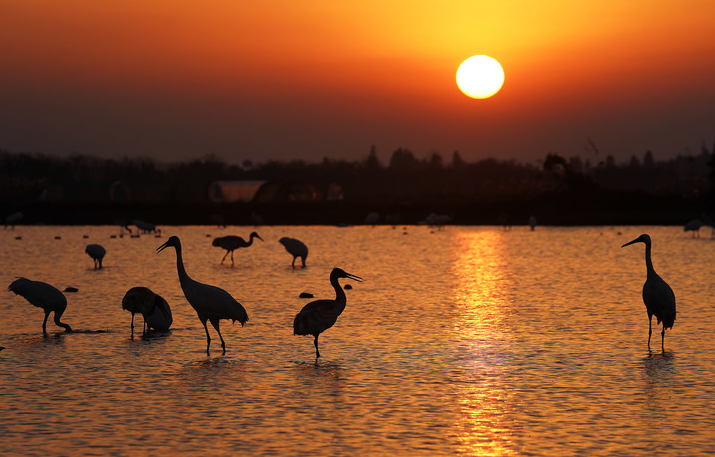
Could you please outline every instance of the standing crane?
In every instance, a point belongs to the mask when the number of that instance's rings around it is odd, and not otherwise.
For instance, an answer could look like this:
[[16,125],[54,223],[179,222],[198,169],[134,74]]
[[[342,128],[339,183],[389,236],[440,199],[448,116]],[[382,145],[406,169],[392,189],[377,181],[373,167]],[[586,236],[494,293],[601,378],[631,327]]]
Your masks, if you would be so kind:
[[346,305],[346,295],[338,281],[341,278],[346,278],[358,281],[363,281],[360,277],[350,274],[339,268],[333,268],[330,275],[330,282],[336,293],[336,298],[332,300],[325,299],[313,301],[304,306],[294,319],[293,327],[295,335],[313,335],[316,352],[316,359],[320,357],[318,342],[318,338],[320,334],[334,325],[338,317],[343,311]]
[[652,315],[656,316],[658,325],[662,322],[663,327],[661,334],[662,339],[661,346],[664,351],[664,336],[666,327],[672,329],[676,316],[676,307],[675,296],[671,288],[654,270],[651,258],[651,240],[650,236],[646,234],[642,234],[637,238],[621,246],[624,247],[636,243],[641,242],[645,244],[645,259],[647,271],[647,277],[643,287],[642,295],[649,319],[649,329],[648,346],[650,349],[650,342],[652,331]]
[[157,249],[157,253],[168,247],[174,247],[176,251],[178,275],[181,287],[188,302],[195,310],[205,329],[207,340],[207,346],[206,350],[208,355],[211,340],[206,323],[208,319],[216,330],[220,338],[224,355],[226,351],[224,342],[219,327],[220,319],[230,319],[235,323],[237,319],[243,326],[248,320],[248,316],[243,306],[239,303],[226,291],[218,287],[201,283],[190,278],[184,267],[180,239],[176,236],[172,236]]
[[127,291],[122,300],[122,308],[132,313],[131,328],[132,336],[134,333],[134,315],[138,313],[142,314],[144,322],[143,331],[144,335],[147,328],[163,332],[168,331],[173,321],[171,310],[166,300],[148,288],[144,287],[133,287]]
[[306,245],[299,240],[292,238],[286,237],[282,237],[279,241],[291,255],[293,255],[292,267],[295,268],[295,261],[299,256],[302,261],[302,267],[305,268],[306,266],[306,261],[308,254],[308,249]]
[[42,327],[43,329],[43,334],[47,335],[46,324],[50,313],[54,311],[54,321],[56,325],[64,328],[67,333],[74,331],[69,325],[61,322],[60,319],[66,308],[67,304],[66,298],[62,292],[49,284],[43,282],[30,280],[23,277],[20,277],[9,285],[8,290],[25,298],[31,304],[37,307],[44,309],[45,315]]
[[102,269],[102,260],[106,253],[106,249],[102,246],[98,244],[87,244],[85,251],[94,261],[94,269]]
[[213,246],[219,246],[227,251],[222,260],[221,265],[230,252],[231,256],[232,268],[234,264],[233,252],[235,249],[248,247],[252,245],[254,238],[259,238],[262,242],[263,240],[255,231],[250,234],[248,243],[242,237],[233,235],[215,238],[212,243]]

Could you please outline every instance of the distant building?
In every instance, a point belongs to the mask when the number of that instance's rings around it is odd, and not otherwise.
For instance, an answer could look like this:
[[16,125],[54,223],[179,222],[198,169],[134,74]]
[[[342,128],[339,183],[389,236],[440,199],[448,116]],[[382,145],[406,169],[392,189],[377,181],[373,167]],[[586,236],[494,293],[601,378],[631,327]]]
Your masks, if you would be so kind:
[[213,181],[208,188],[208,195],[211,202],[218,203],[251,202],[266,181]]

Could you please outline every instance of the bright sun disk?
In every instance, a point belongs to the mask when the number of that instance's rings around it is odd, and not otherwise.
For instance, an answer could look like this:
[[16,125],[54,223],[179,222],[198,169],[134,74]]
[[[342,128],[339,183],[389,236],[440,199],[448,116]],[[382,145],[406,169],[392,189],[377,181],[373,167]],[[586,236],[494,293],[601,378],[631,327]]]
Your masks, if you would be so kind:
[[472,98],[480,99],[489,98],[498,92],[502,87],[504,80],[504,72],[498,61],[486,55],[475,55],[465,60],[459,67],[456,74],[456,81],[459,88],[464,94]]

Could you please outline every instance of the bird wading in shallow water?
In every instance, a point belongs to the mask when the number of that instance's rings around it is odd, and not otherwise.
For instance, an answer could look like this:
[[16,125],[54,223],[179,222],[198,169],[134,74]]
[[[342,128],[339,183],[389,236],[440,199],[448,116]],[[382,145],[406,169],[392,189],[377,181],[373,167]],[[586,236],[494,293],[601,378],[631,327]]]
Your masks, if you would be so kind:
[[248,316],[243,306],[239,303],[227,292],[220,288],[198,282],[189,277],[184,267],[180,240],[177,236],[172,236],[156,250],[160,252],[168,247],[175,247],[176,253],[178,274],[181,287],[188,302],[195,310],[205,329],[207,340],[207,346],[206,350],[208,355],[211,340],[207,326],[207,319],[212,325],[216,330],[220,338],[224,355],[225,351],[225,344],[219,328],[219,319],[229,319],[234,322],[238,320],[242,326],[248,321]]
[[132,313],[131,328],[132,336],[134,333],[134,315],[138,313],[142,314],[144,322],[143,330],[142,334],[146,333],[147,326],[151,329],[164,332],[169,330],[173,320],[170,308],[165,299],[146,287],[133,287],[127,291],[122,301],[122,308]]
[[233,251],[237,249],[251,246],[255,237],[263,241],[263,240],[256,232],[252,232],[249,237],[249,241],[247,243],[241,236],[227,236],[215,238],[212,243],[213,246],[219,246],[227,251],[221,262],[222,265],[226,257],[230,252],[231,256],[232,268],[234,265]]
[[54,312],[54,321],[56,325],[64,328],[68,333],[73,331],[70,325],[61,322],[60,319],[66,308],[67,302],[66,298],[62,292],[49,284],[20,277],[9,285],[8,290],[25,298],[30,304],[44,309],[45,315],[42,327],[43,329],[43,334],[47,335],[46,325],[50,312]]
[[292,238],[286,237],[282,237],[279,241],[291,255],[293,255],[292,267],[295,268],[295,260],[300,256],[302,263],[302,268],[306,268],[306,261],[308,254],[308,249],[306,245],[299,240]]
[[311,302],[305,305],[295,317],[293,325],[294,334],[299,335],[313,335],[316,352],[316,358],[320,357],[318,342],[318,338],[321,333],[334,325],[338,317],[343,311],[346,305],[346,296],[338,281],[341,278],[346,278],[358,281],[363,281],[360,277],[350,274],[339,268],[335,268],[331,271],[330,278],[330,282],[336,293],[336,298],[333,300],[324,299]]
[[98,244],[90,244],[86,246],[85,252],[94,260],[94,269],[102,269],[102,262],[103,258],[106,254],[106,251],[104,247]]
[[662,322],[661,341],[662,350],[664,350],[664,336],[666,327],[672,329],[676,316],[676,307],[675,296],[671,288],[654,270],[651,258],[651,240],[650,236],[646,234],[642,234],[641,236],[621,246],[624,247],[640,242],[645,243],[645,259],[647,271],[647,277],[643,287],[642,297],[646,307],[649,319],[649,328],[648,347],[650,347],[650,342],[652,331],[652,315],[656,316],[658,325]]

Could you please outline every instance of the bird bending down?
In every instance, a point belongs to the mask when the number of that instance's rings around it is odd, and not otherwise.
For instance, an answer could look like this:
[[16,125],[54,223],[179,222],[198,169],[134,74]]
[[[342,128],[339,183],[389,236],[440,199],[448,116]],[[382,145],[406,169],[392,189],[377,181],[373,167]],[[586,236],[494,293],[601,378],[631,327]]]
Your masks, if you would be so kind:
[[54,321],[56,325],[64,328],[67,333],[72,332],[70,325],[61,322],[60,319],[66,308],[67,302],[66,298],[62,292],[56,288],[44,282],[30,280],[23,277],[20,277],[9,285],[8,290],[25,298],[30,304],[44,309],[45,315],[42,327],[43,329],[43,334],[47,335],[46,325],[50,312],[54,312]]
[[90,244],[86,246],[85,252],[94,260],[94,269],[102,269],[102,260],[106,253],[106,251],[104,247],[98,244]]
[[231,256],[232,268],[234,264],[233,252],[235,249],[248,247],[252,245],[254,237],[264,241],[255,231],[250,234],[248,243],[241,236],[227,236],[215,238],[212,243],[213,246],[219,246],[227,251],[222,259],[221,263],[222,265],[226,257],[230,252]]
[[330,278],[330,282],[336,293],[336,298],[333,300],[324,299],[311,302],[304,306],[294,319],[293,327],[295,335],[313,335],[316,352],[316,358],[320,357],[318,342],[318,338],[321,333],[334,325],[338,317],[343,311],[346,305],[346,296],[338,281],[341,278],[346,278],[358,281],[363,281],[360,277],[350,274],[339,268],[335,268],[331,271]]
[[168,331],[173,321],[171,310],[166,300],[146,287],[133,287],[127,291],[122,301],[122,308],[132,313],[131,328],[132,336],[134,333],[134,326],[133,322],[135,313],[141,313],[144,321],[143,334],[145,334],[147,328],[163,332]]
[[672,329],[676,316],[676,307],[675,296],[671,288],[654,270],[651,258],[651,240],[650,236],[646,234],[642,234],[641,236],[621,246],[624,247],[636,243],[641,242],[645,244],[645,259],[647,271],[647,277],[643,287],[642,295],[645,306],[646,306],[649,319],[649,328],[648,347],[650,347],[650,342],[652,331],[652,315],[656,316],[658,325],[662,322],[663,326],[661,334],[662,339],[661,346],[664,351],[664,336],[666,327]]
[[207,340],[207,353],[208,355],[211,341],[206,323],[208,319],[216,330],[220,338],[224,354],[226,353],[225,344],[219,328],[219,319],[231,319],[234,323],[237,319],[242,326],[249,320],[244,307],[233,298],[229,293],[222,289],[214,286],[200,283],[189,277],[184,267],[182,256],[182,250],[179,238],[172,236],[156,250],[160,252],[168,247],[174,247],[176,251],[178,275],[181,287],[188,302],[195,310],[205,329]]
[[291,255],[293,255],[292,267],[295,268],[295,261],[299,256],[302,261],[302,267],[305,268],[306,266],[306,261],[308,253],[308,249],[306,245],[299,240],[292,238],[286,237],[282,237],[279,241]]

